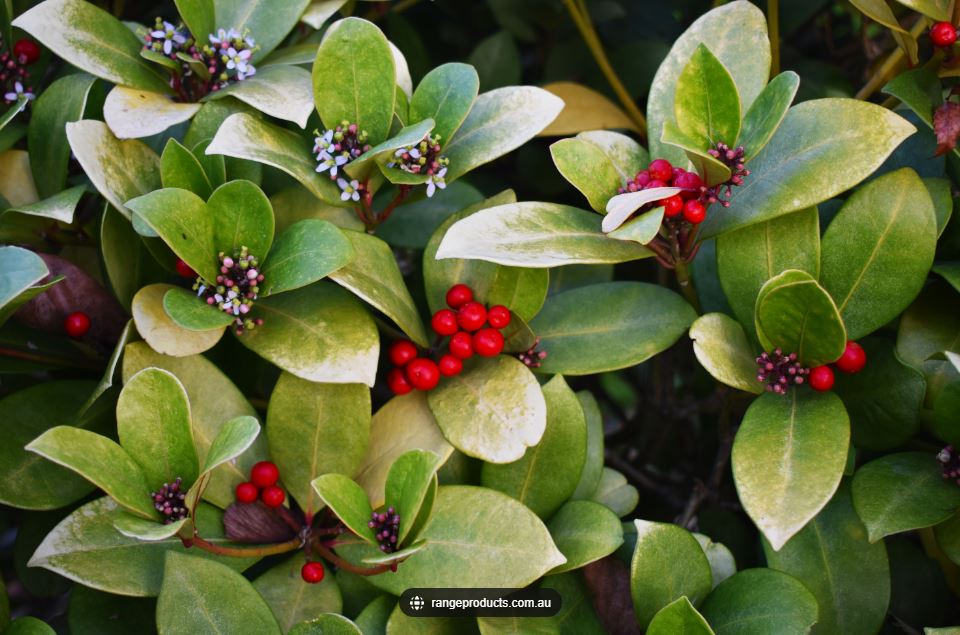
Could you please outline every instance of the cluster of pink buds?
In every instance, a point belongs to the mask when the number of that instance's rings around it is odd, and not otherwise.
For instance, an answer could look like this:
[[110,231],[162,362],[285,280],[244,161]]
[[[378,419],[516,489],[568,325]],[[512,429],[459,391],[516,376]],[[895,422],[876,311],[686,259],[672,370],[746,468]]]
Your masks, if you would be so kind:
[[400,516],[393,507],[389,507],[385,512],[372,512],[371,519],[368,523],[368,527],[372,529],[380,546],[381,551],[388,553],[395,551],[397,544],[399,530]]
[[35,96],[31,87],[25,84],[31,76],[26,67],[36,62],[40,55],[40,47],[30,39],[19,39],[14,45],[12,52],[6,50],[1,36],[0,38],[0,92],[4,105],[10,105],[22,98],[33,100]]
[[154,508],[162,514],[164,524],[169,524],[181,520],[187,516],[188,512],[185,502],[185,496],[186,492],[182,490],[182,479],[177,477],[173,483],[164,483],[162,487],[157,491],[151,493],[151,498],[154,504]]
[[805,367],[798,361],[796,353],[785,354],[780,348],[776,348],[772,353],[763,352],[756,359],[758,370],[757,381],[766,384],[765,390],[783,395],[790,386],[803,384],[811,370]]
[[706,205],[719,202],[723,207],[729,207],[729,200],[732,195],[732,187],[743,185],[744,179],[752,173],[745,168],[744,147],[731,148],[723,142],[718,142],[713,149],[707,150],[710,155],[729,167],[731,171],[731,177],[726,181],[710,188],[705,188],[701,196],[701,201]]
[[530,368],[538,368],[542,365],[542,361],[547,358],[547,351],[538,350],[541,338],[537,337],[530,349],[525,352],[521,352],[517,356],[520,361]]
[[960,456],[952,445],[948,445],[941,450],[937,456],[937,460],[941,465],[943,478],[954,481],[960,486]]
[[393,161],[386,165],[391,168],[398,168],[408,173],[428,176],[426,195],[431,198],[437,189],[442,189],[446,188],[445,177],[449,159],[441,154],[442,148],[440,141],[440,135],[428,135],[418,143],[412,146],[401,148],[395,151]]
[[220,261],[219,274],[213,284],[198,277],[192,289],[209,304],[234,317],[235,332],[239,335],[262,324],[262,319],[252,319],[248,316],[258,296],[260,286],[264,280],[264,275],[260,273],[258,259],[250,254],[247,247],[243,246],[239,252],[235,252],[232,257],[220,252],[218,257]]

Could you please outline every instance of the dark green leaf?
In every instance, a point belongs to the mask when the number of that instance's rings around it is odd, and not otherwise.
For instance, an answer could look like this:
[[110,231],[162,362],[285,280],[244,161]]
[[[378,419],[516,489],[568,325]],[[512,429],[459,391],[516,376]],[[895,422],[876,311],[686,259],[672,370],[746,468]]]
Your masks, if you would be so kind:
[[470,65],[458,63],[448,63],[435,68],[425,75],[418,85],[410,101],[410,122],[418,122],[431,117],[435,121],[434,134],[439,136],[444,145],[456,132],[467,116],[477,98],[479,87],[478,72]]

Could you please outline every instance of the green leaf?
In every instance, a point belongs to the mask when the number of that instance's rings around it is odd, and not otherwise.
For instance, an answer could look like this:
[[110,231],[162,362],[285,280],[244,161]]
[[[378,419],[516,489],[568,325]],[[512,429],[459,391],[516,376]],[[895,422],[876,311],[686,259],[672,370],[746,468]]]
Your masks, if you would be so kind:
[[901,4],[914,10],[919,12],[935,21],[946,21],[950,19],[950,15],[948,7],[950,6],[949,0],[896,0]]
[[270,201],[257,185],[247,180],[234,180],[222,185],[215,190],[207,201],[208,213],[213,219],[213,239],[214,253],[221,251],[228,253],[238,251],[244,246],[263,263],[270,251],[274,235],[274,220],[273,211]]
[[690,603],[689,599],[684,596],[663,607],[653,618],[646,631],[648,635],[674,635],[680,633],[684,635],[713,635],[714,631],[710,627],[704,618]]
[[306,586],[300,577],[300,569],[307,561],[305,555],[300,553],[281,562],[260,575],[253,581],[254,589],[263,597],[281,628],[285,633],[298,623],[324,613],[338,613],[342,611],[341,591],[333,574],[326,575],[320,583]]
[[350,294],[333,285],[320,283],[257,301],[254,313],[265,320],[264,326],[245,332],[239,340],[242,344],[282,369],[304,379],[315,382],[374,384],[379,352],[379,340],[373,319]]
[[116,84],[166,93],[170,90],[163,73],[138,55],[143,43],[131,30],[107,12],[84,0],[46,0],[17,17],[13,25],[27,32],[60,57],[69,60],[72,65]]
[[70,150],[65,129],[65,123],[78,121],[82,116],[95,78],[89,75],[77,73],[60,78],[45,88],[33,103],[27,138],[31,169],[38,193],[43,198],[47,198],[61,191],[66,183]]
[[606,632],[593,608],[591,596],[581,575],[575,572],[547,576],[541,583],[540,588],[553,589],[560,593],[562,600],[560,611],[552,618],[559,628],[561,635],[602,635]]
[[898,115],[877,105],[855,100],[830,98],[807,101],[790,108],[776,133],[750,164],[751,173],[743,185],[734,189],[730,207],[721,214],[709,215],[701,226],[700,238],[704,239],[814,205],[849,189],[874,172],[901,142],[916,131],[915,127]]
[[612,232],[623,224],[629,217],[646,204],[653,203],[680,193],[681,188],[662,187],[633,192],[628,192],[614,196],[607,202],[606,215],[602,221],[601,227],[604,232]]
[[219,220],[211,214],[206,203],[195,194],[186,190],[174,188],[163,188],[127,201],[127,206],[169,246],[176,255],[207,281],[214,281],[218,274],[216,261],[217,249],[214,240],[214,226]]
[[743,329],[739,323],[723,313],[709,313],[697,319],[690,328],[689,335],[693,342],[694,353],[702,366],[718,381],[724,384],[750,393],[759,394],[764,390],[763,384],[757,380],[757,370],[756,356],[752,350]]
[[[82,585],[71,586],[67,617],[70,632],[74,635],[121,635],[132,632],[142,633],[155,632],[155,601],[151,599],[124,597],[98,591]],[[43,571],[39,573],[50,575]]]
[[288,632],[288,635],[361,635],[361,632],[357,625],[347,618],[341,615],[333,613],[325,613],[314,619],[309,620],[296,625]]
[[[436,230],[448,217],[465,208],[482,201],[484,197],[479,190],[464,180],[460,180],[448,185],[446,189],[437,191],[433,197],[425,197],[403,206],[402,212],[390,216],[388,220],[378,226],[377,236],[393,247],[405,247],[423,250]],[[351,209],[352,218],[359,227],[349,227],[353,229],[362,230],[364,226],[356,220],[356,215]]]
[[169,551],[165,557],[163,583],[157,602],[157,629],[164,633],[189,635],[202,632],[221,634],[248,632],[266,635],[274,633],[280,635],[281,630],[264,600],[244,577],[227,566],[210,560]]
[[719,585],[707,598],[700,610],[717,635],[764,635],[770,633],[805,635],[818,620],[818,605],[816,599],[801,582],[789,575],[774,569],[758,568],[739,572]]
[[319,219],[305,219],[293,224],[279,235],[273,250],[261,268],[265,280],[266,296],[303,287],[319,280],[342,268],[355,257],[355,250],[347,236],[338,228],[328,221]]
[[309,72],[297,66],[287,65],[276,65],[264,67],[259,67],[255,75],[246,77],[243,81],[235,82],[209,96],[211,100],[233,97],[272,117],[294,123],[302,129],[306,127],[308,119],[313,111],[313,98],[311,77]]
[[[420,537],[428,543],[419,552],[399,566],[397,572],[373,576],[368,580],[376,586],[397,596],[406,588],[431,586],[451,588],[485,587],[490,588],[519,588],[528,585],[565,560],[555,547],[547,529],[536,515],[519,502],[501,493],[484,488],[469,486],[440,486],[432,517]],[[337,548],[349,558],[375,549],[357,544]]]
[[633,178],[641,170],[647,167],[650,159],[646,150],[638,143],[626,135],[607,130],[593,130],[579,133],[576,138],[584,140],[597,146],[607,155],[620,174],[621,180],[621,185]]
[[438,249],[436,258],[455,258],[478,259],[505,265],[541,268],[570,264],[589,264],[616,263],[650,257],[654,254],[643,246],[630,241],[622,241],[606,237],[601,230],[601,217],[589,212],[565,205],[537,202],[521,202],[500,205],[479,211],[454,224],[446,233]]
[[61,425],[48,430],[27,445],[26,449],[75,472],[103,490],[120,504],[133,513],[148,519],[156,519],[158,515],[152,504],[150,495],[151,487],[137,463],[116,443],[108,438],[87,430]]
[[886,536],[905,531],[933,526],[950,517],[960,508],[960,490],[952,480],[943,478],[941,467],[935,457],[926,453],[906,452],[887,455],[874,460],[857,470],[852,482],[853,505],[866,527],[869,541],[875,542]]
[[191,33],[203,38],[205,34],[213,34],[216,30],[215,8],[213,0],[174,0],[177,11]]
[[467,361],[462,374],[449,378],[428,394],[428,403],[444,435],[451,444],[464,453],[491,463],[507,463],[520,459],[528,447],[536,445],[544,434],[547,416],[545,399],[534,375],[517,359],[501,355],[493,358],[481,358]]
[[[165,308],[165,298],[168,292],[178,288],[165,284],[152,284],[140,289],[132,299],[131,310],[137,331],[149,344],[154,350],[165,355],[180,357],[201,353],[213,347],[221,338],[224,332],[224,328],[198,331],[189,330],[181,326],[170,317]],[[178,318],[192,324],[199,324],[194,315],[188,315],[183,311],[178,311]],[[198,303],[200,308],[204,308],[202,303]],[[171,303],[171,307],[180,307]]]
[[373,507],[379,507],[385,503],[385,485],[389,471],[395,460],[408,451],[417,449],[431,452],[439,457],[441,464],[445,463],[454,450],[443,436],[429,408],[425,392],[415,391],[403,396],[396,396],[386,403],[374,414],[370,427],[370,443],[361,466],[357,472],[355,479],[366,491]]
[[[344,171],[351,176],[363,180],[368,176],[369,170],[374,159],[378,159],[382,162],[393,160],[394,152],[401,148],[415,145],[421,142],[433,129],[435,123],[431,118],[416,123],[403,128],[392,137],[371,148],[363,154],[344,166]],[[385,170],[383,174],[390,176],[392,170]]]
[[557,375],[542,387],[546,407],[546,426],[538,443],[529,448],[519,460],[506,464],[487,463],[483,465],[481,482],[483,486],[501,491],[517,499],[543,519],[550,518],[573,493],[578,484],[585,460],[587,439],[585,418],[577,396],[569,387],[562,376]]
[[848,338],[842,320],[832,298],[808,273],[798,270],[788,270],[768,281],[761,289],[757,297],[756,320],[757,335],[764,350],[770,351],[777,347],[786,352],[795,352],[800,362],[807,366],[814,367],[833,362],[842,355]]
[[740,500],[745,510],[774,548],[778,550],[810,521],[833,497],[844,471],[849,443],[849,424],[846,412],[840,399],[832,393],[816,393],[797,386],[784,395],[765,393],[751,404],[736,435],[731,458],[734,478]]
[[[7,307],[32,286],[48,275],[49,271],[43,260],[31,251],[15,246],[0,246],[0,262],[2,266],[0,273],[0,308]],[[3,318],[0,322],[1,324],[8,316],[5,309],[2,314]]]
[[343,474],[327,473],[318,477],[311,482],[312,487],[323,502],[349,530],[368,543],[375,544],[376,540],[373,532],[368,525],[373,511],[365,493],[358,484]]
[[166,93],[117,85],[107,95],[103,108],[104,121],[114,135],[120,139],[143,138],[161,133],[176,125],[187,121],[194,116],[201,106],[197,103],[185,103],[176,101]]
[[701,175],[707,185],[717,185],[730,180],[732,174],[730,167],[709,153],[710,144],[701,139],[687,134],[681,130],[674,121],[669,120],[664,123],[661,142],[683,150],[694,171]]
[[647,102],[648,132],[650,155],[655,158],[665,158],[675,165],[683,166],[686,160],[682,152],[663,145],[660,141],[664,123],[674,118],[674,102],[679,76],[701,43],[705,43],[734,79],[743,109],[748,109],[767,84],[770,66],[770,49],[766,31],[766,17],[755,5],[742,0],[727,3],[707,13],[694,22],[676,41],[654,76]]
[[24,616],[16,619],[11,622],[8,629],[5,631],[5,635],[55,635],[55,631],[48,624],[37,618],[29,616]]
[[933,282],[901,316],[897,336],[896,355],[905,363],[924,374],[927,386],[925,406],[930,408],[946,384],[955,380],[956,371],[948,361],[932,358],[938,353],[955,348],[957,339],[960,334],[960,299],[946,284]]
[[891,30],[891,34],[898,45],[907,55],[910,66],[916,65],[918,60],[918,43],[915,35],[901,26],[897,17],[887,2],[883,0],[851,0],[851,3],[868,17]]
[[934,528],[934,534],[938,545],[945,555],[956,565],[960,560],[960,514],[956,514],[949,519],[938,524]]
[[117,402],[117,435],[124,450],[139,466],[151,490],[158,489],[161,483],[172,483],[177,477],[182,478],[185,489],[195,481],[199,473],[199,466],[191,429],[190,407],[185,390],[177,378],[166,370],[152,368],[140,371],[126,382]]
[[704,552],[711,566],[712,580],[714,589],[722,582],[736,573],[737,569],[735,559],[730,550],[724,544],[712,541],[708,536],[698,533],[693,533]]
[[430,118],[435,121],[434,134],[439,135],[442,143],[446,143],[458,130],[476,101],[479,89],[479,78],[476,70],[468,64],[456,63],[446,63],[435,68],[425,75],[418,85],[410,100],[410,122],[417,122]]
[[630,240],[645,245],[651,242],[658,234],[661,228],[664,215],[664,207],[656,207],[643,213],[627,222],[608,234],[610,237],[622,240]]
[[[658,285],[634,282],[614,282],[577,288],[551,296],[530,326],[541,339],[539,349],[548,353],[537,372],[549,374],[584,375],[633,366],[672,346],[683,334],[696,317],[696,312],[678,295]],[[602,313],[594,309],[603,305]]]
[[330,274],[331,280],[349,290],[394,321],[413,341],[427,348],[429,339],[412,296],[407,288],[395,256],[389,245],[378,238],[361,232],[345,231],[340,235],[345,237],[345,243],[351,254],[357,254],[354,258]]
[[744,158],[748,161],[757,155],[771,139],[783,120],[796,95],[800,80],[799,76],[792,71],[785,71],[773,78],[763,90],[744,116],[739,138],[736,143],[744,148]]
[[897,316],[909,305],[922,289],[933,261],[937,237],[937,224],[931,199],[924,184],[912,169],[906,168],[877,178],[853,194],[830,224],[823,237],[822,262],[822,283],[835,300],[851,339],[857,340],[882,326]]
[[149,147],[137,140],[117,140],[104,123],[92,119],[66,123],[65,128],[69,146],[89,179],[104,198],[128,220],[132,220],[132,212],[124,204],[129,200],[149,193],[160,187],[160,159]]
[[928,178],[922,179],[933,202],[937,225],[937,234],[938,238],[942,235],[952,217],[954,204],[951,185],[949,180],[945,178]]
[[251,416],[239,416],[228,420],[223,424],[210,444],[205,458],[200,470],[198,478],[188,492],[186,500],[189,509],[193,509],[212,477],[207,477],[212,471],[225,464],[233,461],[251,447],[259,435],[261,428],[257,419]]
[[585,459],[583,469],[577,487],[570,498],[576,500],[588,499],[596,489],[601,477],[604,461],[604,441],[603,418],[599,405],[596,399],[588,390],[578,391],[577,396],[584,414],[587,433],[587,442]]
[[400,525],[397,545],[402,545],[410,532],[427,498],[437,470],[441,464],[441,458],[432,452],[420,450],[411,450],[398,457],[389,470],[385,487],[385,502],[396,510],[400,517]]
[[220,310],[198,297],[197,294],[180,287],[171,287],[164,293],[162,303],[165,313],[177,326],[190,331],[210,331],[222,329],[234,322],[235,318],[232,314]]
[[553,161],[561,175],[582,193],[587,199],[592,209],[604,214],[607,201],[617,193],[617,189],[624,184],[624,179],[610,158],[601,147],[579,137],[563,139],[552,144],[550,150]]
[[237,113],[230,116],[221,124],[205,154],[218,154],[254,161],[280,169],[298,181],[320,200],[338,206],[342,206],[339,189],[333,181],[318,174],[315,170],[317,163],[311,152],[311,143],[296,133],[265,122],[249,114]]
[[191,521],[188,517],[169,524],[162,524],[154,520],[147,520],[122,511],[113,520],[114,527],[117,531],[125,536],[148,542],[153,542],[167,539],[176,535]]
[[730,73],[704,43],[700,43],[678,77],[674,99],[674,115],[681,131],[698,140],[703,147],[715,145],[721,141],[731,145],[739,136],[741,120],[741,107],[736,85]]
[[203,167],[193,153],[174,138],[169,138],[162,153],[160,165],[162,184],[164,188],[178,188],[190,191],[205,201],[212,192],[212,185]]
[[619,518],[606,507],[595,502],[583,500],[572,500],[565,503],[549,520],[548,527],[555,543],[567,561],[550,571],[552,575],[579,568],[609,555],[618,549],[623,542],[623,531]]
[[262,59],[281,43],[287,35],[297,24],[310,0],[289,0],[279,5],[268,0],[213,0],[216,27],[228,30],[232,28],[242,34],[248,31],[255,39],[258,49],[253,55],[252,61]]
[[283,372],[272,393],[267,414],[267,433],[272,457],[284,476],[284,484],[309,517],[322,506],[310,484],[315,478],[326,473],[354,474],[367,451],[371,421],[370,389],[360,384],[323,384],[310,382]]
[[69,224],[73,222],[74,211],[86,189],[86,185],[80,185],[61,192],[50,197],[28,205],[23,205],[7,208],[4,212],[15,212],[58,221]]
[[810,208],[724,234],[717,239],[717,267],[721,285],[734,314],[750,335],[754,335],[754,320],[757,297],[762,286],[770,279],[789,269],[805,271],[815,278],[819,278],[820,264],[820,239],[819,218],[816,208]]
[[375,25],[359,18],[346,18],[331,25],[319,47],[313,66],[313,91],[315,104],[325,127],[332,128],[344,121],[349,121],[368,133],[369,143],[374,146],[388,137],[394,111],[396,76],[395,62],[387,39]]
[[673,524],[650,522],[638,519],[634,521],[637,531],[637,540],[632,559],[630,587],[637,620],[642,629],[647,629],[655,615],[664,607],[685,595],[693,605],[699,604],[712,589],[710,565],[703,551],[694,537],[684,529]]
[[517,84],[521,78],[521,66],[519,49],[508,31],[500,30],[481,40],[472,51],[467,59],[468,63],[475,67],[480,78],[480,84],[484,89],[488,89]]
[[512,151],[533,137],[547,126],[563,108],[563,101],[543,89],[528,86],[512,86],[496,89],[480,94],[462,125],[444,147],[444,153],[450,160],[446,182],[451,182],[471,170]]
[[340,10],[345,5],[347,0],[313,0],[301,17],[301,21],[315,29],[320,30],[326,21]]
[[884,543],[869,544],[864,527],[851,505],[848,485],[843,484],[837,495],[811,523],[778,551],[774,550],[764,541],[764,552],[769,567],[789,574],[799,580],[816,597],[819,607],[819,615],[815,633],[841,633],[855,635],[871,635],[878,632],[885,621],[890,594],[890,573]]

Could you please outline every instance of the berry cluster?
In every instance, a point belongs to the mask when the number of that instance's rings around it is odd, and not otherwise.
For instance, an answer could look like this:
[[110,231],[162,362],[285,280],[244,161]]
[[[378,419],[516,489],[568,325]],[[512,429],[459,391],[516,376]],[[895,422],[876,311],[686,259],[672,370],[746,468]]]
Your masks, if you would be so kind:
[[619,188],[618,193],[634,192],[653,188],[674,187],[683,188],[682,192],[662,200],[645,205],[642,210],[663,206],[665,218],[673,219],[682,214],[684,220],[695,226],[704,220],[706,215],[706,206],[701,200],[701,191],[704,190],[701,178],[695,173],[674,167],[665,159],[656,159],[650,163],[647,169],[641,171],[623,187]]
[[249,504],[254,502],[259,498],[267,507],[276,508],[282,505],[286,496],[284,490],[277,485],[280,476],[278,468],[274,463],[267,461],[262,461],[257,463],[251,468],[250,481],[241,483],[236,487],[235,494],[238,503]]
[[26,67],[34,64],[40,56],[40,47],[30,39],[20,39],[14,44],[12,52],[6,51],[1,37],[0,39],[0,94],[2,94],[4,105],[12,104],[22,96],[31,101],[35,96],[30,86],[24,87],[24,83],[31,77]]
[[89,330],[91,326],[91,322],[89,316],[85,313],[81,311],[70,313],[64,320],[64,329],[68,336],[75,339],[83,337]]
[[432,197],[437,188],[442,189],[446,187],[445,178],[449,159],[441,154],[440,135],[427,135],[417,144],[413,146],[401,148],[394,152],[394,161],[387,163],[387,167],[400,169],[411,174],[424,174],[428,176],[426,193],[428,197]]
[[154,506],[163,516],[163,524],[169,524],[181,520],[187,516],[188,512],[184,501],[186,493],[182,488],[182,479],[178,476],[173,483],[164,483],[162,487],[157,491],[150,494],[151,498],[154,502]]
[[339,125],[332,129],[325,130],[322,134],[315,130],[315,135],[313,151],[318,162],[316,172],[320,173],[327,172],[330,179],[336,181],[341,190],[341,200],[345,201],[349,200],[358,201],[364,188],[356,179],[349,181],[341,177],[337,177],[339,169],[359,157],[372,148],[367,142],[368,135],[366,131],[359,128],[357,124],[345,120]]
[[259,292],[259,285],[263,283],[265,277],[258,271],[259,263],[256,257],[250,254],[246,245],[232,256],[227,256],[221,251],[217,257],[221,263],[216,281],[212,284],[201,277],[197,277],[192,289],[210,305],[235,317],[234,323],[237,336],[263,323],[261,318],[254,320],[246,317],[252,308]]
[[372,512],[371,519],[368,523],[368,527],[373,529],[381,550],[386,553],[392,553],[396,548],[397,544],[400,520],[400,516],[393,507],[389,507],[385,512]]
[[954,480],[960,486],[960,456],[952,445],[948,445],[938,453],[937,458],[941,465],[943,478]]
[[731,177],[725,182],[711,188],[706,188],[701,195],[701,200],[706,206],[718,202],[724,207],[729,207],[730,203],[728,199],[732,196],[732,187],[742,185],[745,178],[750,175],[750,171],[745,168],[745,151],[743,145],[733,149],[723,142],[718,142],[713,149],[708,150],[709,154],[729,167],[731,171]]
[[958,40],[958,35],[956,27],[949,22],[944,21],[933,24],[930,29],[930,38],[935,47],[946,48],[950,47]]
[[764,352],[756,358],[758,369],[757,380],[766,384],[766,391],[782,394],[792,385],[800,385],[811,372],[809,368],[805,368],[798,362],[796,353],[785,354],[779,347],[770,353]]
[[511,314],[507,307],[500,305],[487,308],[479,302],[474,301],[472,289],[462,284],[456,284],[447,291],[446,299],[449,309],[441,309],[434,314],[431,321],[432,330],[440,337],[449,337],[448,351],[436,362],[426,357],[419,357],[417,347],[409,340],[400,340],[392,346],[389,353],[391,361],[396,367],[388,373],[387,380],[390,390],[399,395],[409,393],[414,389],[429,391],[437,386],[441,376],[451,377],[459,374],[463,368],[463,360],[470,358],[475,353],[484,357],[493,357],[503,352],[504,338],[501,332],[511,322]]

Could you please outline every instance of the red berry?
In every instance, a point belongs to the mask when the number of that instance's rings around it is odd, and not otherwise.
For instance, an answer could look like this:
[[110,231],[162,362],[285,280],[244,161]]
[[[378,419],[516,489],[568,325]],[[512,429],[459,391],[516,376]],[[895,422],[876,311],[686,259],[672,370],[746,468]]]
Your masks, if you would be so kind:
[[936,22],[930,29],[930,36],[932,41],[935,46],[944,48],[952,46],[957,40],[957,30],[950,22]]
[[190,279],[198,277],[196,273],[184,260],[178,258],[175,264],[176,271],[179,276],[185,278]]
[[251,470],[251,482],[259,488],[265,488],[275,485],[279,479],[280,474],[278,468],[274,463],[267,461],[260,461],[253,466]]
[[450,354],[446,354],[441,357],[438,364],[440,374],[446,377],[456,376],[462,372],[463,364],[460,358]]
[[313,584],[319,583],[323,580],[325,572],[323,565],[319,562],[308,562],[301,568],[301,577],[306,583]]
[[400,367],[404,366],[412,360],[417,357],[417,349],[415,345],[408,340],[399,340],[392,345],[389,352],[389,357],[391,361],[395,366]]
[[281,506],[285,499],[285,493],[283,489],[275,485],[267,487],[262,491],[261,498],[264,504],[270,507],[275,508]]
[[440,374],[436,363],[429,359],[423,358],[418,358],[409,363],[406,368],[406,372],[407,378],[414,388],[424,391],[429,391],[436,387],[439,381]]
[[468,331],[475,331],[481,328],[486,324],[487,318],[487,312],[484,306],[478,302],[469,302],[460,307],[457,316],[458,323],[461,328]]
[[467,359],[473,355],[473,348],[472,339],[469,333],[461,331],[452,336],[449,345],[449,350],[452,355],[461,359]]
[[680,193],[680,196],[686,200],[695,198],[699,195],[699,191],[702,186],[702,181],[696,173],[690,172],[685,172],[674,178],[673,185],[675,187],[682,188],[686,191]]
[[812,369],[809,376],[809,383],[813,389],[822,392],[828,391],[833,387],[834,381],[834,374],[832,370],[829,366],[824,365]]
[[706,211],[704,205],[697,200],[691,199],[684,204],[683,213],[683,218],[690,223],[695,225],[700,223],[705,219]]
[[391,391],[397,395],[403,395],[412,391],[413,387],[402,370],[398,368],[394,368],[387,374],[387,383]]
[[502,305],[495,305],[488,310],[487,318],[489,325],[497,329],[502,329],[509,325],[511,319],[511,315],[509,309]]
[[480,355],[486,357],[492,357],[501,353],[504,346],[504,339],[499,330],[492,328],[484,328],[476,333],[473,337],[473,346],[475,351]]
[[867,360],[865,350],[856,342],[852,341],[848,341],[842,355],[833,363],[839,370],[845,373],[857,373],[863,369]]
[[236,500],[241,503],[247,504],[252,503],[257,500],[259,494],[259,490],[253,483],[247,482],[243,482],[238,485],[235,490]]
[[634,182],[643,189],[649,183],[652,177],[651,178],[650,174],[645,170],[638,173],[635,177]]
[[666,187],[667,183],[658,179],[654,179],[649,182],[643,189],[649,189]]
[[665,182],[671,181],[673,174],[673,167],[667,160],[661,159],[656,159],[649,164],[647,171],[653,179]]
[[436,333],[441,336],[447,336],[452,335],[458,331],[458,322],[456,313],[449,309],[441,309],[434,314],[431,321],[431,326]]
[[73,338],[78,338],[82,337],[89,331],[91,324],[90,320],[86,313],[80,311],[69,314],[64,321],[64,328],[67,334]]
[[684,206],[684,202],[681,196],[677,194],[659,202],[664,206],[664,215],[668,218],[672,218],[680,214]]
[[448,290],[446,297],[446,301],[449,307],[453,309],[458,309],[463,305],[473,300],[473,294],[470,288],[463,284],[456,284]]
[[22,63],[29,65],[35,63],[39,58],[41,51],[38,44],[31,40],[25,38],[19,40],[14,44],[13,51],[15,58],[22,59]]

